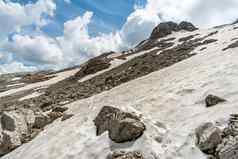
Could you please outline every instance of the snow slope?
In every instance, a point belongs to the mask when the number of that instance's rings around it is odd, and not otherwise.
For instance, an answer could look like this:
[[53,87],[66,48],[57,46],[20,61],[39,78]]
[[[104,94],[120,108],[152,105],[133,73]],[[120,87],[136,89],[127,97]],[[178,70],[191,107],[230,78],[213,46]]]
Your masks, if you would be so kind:
[[56,83],[65,79],[69,77],[74,75],[75,73],[79,71],[78,67],[77,69],[70,70],[68,71],[62,72],[52,75],[53,76],[57,76],[53,78],[46,81],[34,83],[33,84],[29,84],[25,86],[19,88],[13,89],[9,89],[11,90],[5,91],[0,93],[0,97],[2,97],[10,95],[15,93],[24,91],[32,89],[36,89],[39,88],[44,87],[44,88]]
[[[231,39],[238,37],[238,32],[231,25],[224,28],[201,31],[199,32],[204,35],[215,30],[220,30],[217,34],[211,37],[219,40],[218,42],[207,45],[205,50],[199,52],[199,48],[194,51],[199,54],[172,66],[126,83],[110,90],[86,99],[80,100],[66,106],[70,108],[68,111],[76,115],[62,123],[59,119],[50,125],[33,140],[1,158],[6,159],[97,159],[105,159],[108,153],[115,150],[141,150],[144,154],[146,159],[205,159],[206,157],[196,148],[193,134],[196,127],[204,122],[213,122],[217,125],[222,127],[227,121],[229,114],[238,112],[238,100],[237,96],[238,92],[238,48],[229,49],[225,51],[221,50],[231,43]],[[93,120],[104,104],[118,107],[124,110],[141,114],[146,125],[147,129],[142,137],[133,143],[116,144],[109,140],[106,133],[98,137],[95,136],[95,128]],[[214,94],[227,99],[227,102],[210,108],[205,107],[204,98],[209,94]],[[170,36],[176,36],[181,33],[177,33]]]

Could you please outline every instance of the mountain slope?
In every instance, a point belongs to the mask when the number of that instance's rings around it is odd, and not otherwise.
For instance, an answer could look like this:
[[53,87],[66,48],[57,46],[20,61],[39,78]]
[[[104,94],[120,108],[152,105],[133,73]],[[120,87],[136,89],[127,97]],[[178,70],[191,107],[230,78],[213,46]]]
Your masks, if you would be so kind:
[[[4,159],[38,159],[42,158],[49,159],[72,159],[76,158],[91,159],[105,159],[110,152],[117,150],[134,150],[141,151],[144,155],[146,159],[170,158],[179,159],[203,159],[207,158],[195,145],[194,129],[204,122],[213,122],[220,127],[224,127],[228,120],[230,114],[238,112],[238,102],[237,98],[238,88],[237,84],[238,80],[238,76],[237,72],[238,68],[238,48],[236,44],[238,33],[236,24],[218,28],[214,28],[206,30],[198,30],[191,32],[187,32],[183,31],[175,32],[159,40],[170,39],[174,45],[169,45],[158,47],[158,44],[150,46],[147,51],[131,52],[126,59],[115,64],[94,74],[67,79],[52,86],[49,90],[53,89],[52,94],[59,94],[70,87],[70,92],[72,87],[77,92],[83,93],[82,88],[85,83],[90,93],[81,95],[75,95],[71,103],[66,105],[69,108],[68,113],[74,113],[73,117],[63,122],[59,119],[47,126],[36,138],[1,158]],[[101,136],[96,136],[96,130],[93,121],[100,110],[104,105],[109,105],[114,106],[129,112],[135,112],[142,115],[142,119],[147,128],[143,136],[134,142],[121,144],[117,144],[111,141],[106,133]],[[225,98],[227,102],[208,108],[205,105],[204,99],[209,94],[215,94]],[[99,87],[97,82],[109,76],[112,76],[111,80],[115,82]],[[69,100],[69,97],[61,96],[54,96],[56,103]],[[134,71],[126,71],[133,65]],[[110,56],[118,57],[116,53],[111,53]],[[148,41],[144,41],[144,46],[148,46]],[[113,58],[112,62],[118,60],[118,58]],[[114,80],[116,79],[124,79],[118,82]],[[45,99],[45,97],[37,97],[35,100],[39,98]],[[131,77],[126,79],[120,77]],[[182,52],[181,56],[176,55]],[[139,63],[135,67],[134,63]],[[161,63],[163,57],[165,60]],[[184,39],[187,43],[183,43]]]

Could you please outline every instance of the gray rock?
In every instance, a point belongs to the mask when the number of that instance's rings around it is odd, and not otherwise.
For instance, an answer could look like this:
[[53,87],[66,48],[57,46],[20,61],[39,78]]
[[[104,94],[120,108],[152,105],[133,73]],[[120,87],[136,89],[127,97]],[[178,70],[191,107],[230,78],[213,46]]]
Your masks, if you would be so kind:
[[151,35],[150,38],[151,39],[161,38],[166,36],[172,33],[172,31],[179,31],[179,28],[177,24],[173,22],[165,22],[161,23],[153,30]]
[[45,127],[46,125],[50,123],[50,117],[49,116],[44,114],[41,112],[36,112],[35,115],[35,122],[33,127],[37,129],[41,129]]
[[109,131],[109,136],[111,140],[118,143],[130,141],[135,140],[140,137],[143,133],[145,129],[145,125],[142,123],[138,117],[130,113],[122,112],[120,109],[108,106],[104,106],[98,115],[95,119],[94,122],[97,128],[97,135],[101,135],[104,131]]
[[34,111],[33,111],[29,109],[21,109],[22,114],[23,114],[28,127],[28,129],[30,129],[34,126],[35,120],[35,116]]
[[109,130],[110,126],[110,123],[112,119],[114,114],[116,114],[120,112],[120,109],[109,106],[104,106],[100,112],[97,116],[94,121],[95,126],[97,127],[97,131],[96,134],[99,135],[100,135],[106,131]]
[[128,152],[118,151],[120,152],[113,152],[113,153],[108,155],[106,159],[144,159],[144,158],[142,153],[138,151]]
[[228,125],[223,131],[223,140],[221,144],[217,147],[216,151],[217,151],[216,153],[219,159],[237,159],[238,157],[238,114],[231,114]]
[[216,127],[211,123],[205,123],[200,126],[195,130],[196,138],[196,144],[199,148],[202,151],[207,154],[214,154],[215,151],[218,145],[222,142],[222,138],[221,135],[222,133],[220,129]]
[[170,22],[165,22],[161,23],[153,30],[151,35],[150,38],[151,39],[161,38],[166,36],[170,34],[174,31],[178,31],[182,30],[191,31],[189,32],[197,30],[198,28],[195,27],[192,23],[184,21],[179,24],[179,25],[176,23],[169,21]]
[[0,154],[3,155],[10,152],[11,151],[18,147],[22,144],[21,139],[21,138],[17,132],[13,132],[5,130],[5,131],[2,132],[3,138],[2,142],[0,146]]
[[87,75],[96,73],[97,72],[101,71],[110,67],[111,63],[110,65],[110,59],[106,58],[108,57],[103,57],[103,55],[96,57],[91,59],[86,63],[83,65],[81,67],[80,71],[75,74],[76,77],[81,78]]
[[3,130],[7,130],[13,132],[15,132],[22,136],[26,135],[27,133],[28,135],[28,127],[26,122],[25,117],[21,112],[17,111],[11,111],[9,112],[3,112],[1,119],[2,128]]
[[230,117],[228,125],[229,126],[225,129],[224,130],[223,132],[226,131],[226,135],[237,136],[238,136],[238,114],[231,114]]
[[110,139],[114,141],[115,142],[119,143],[124,142],[135,140],[140,137],[145,129],[145,125],[141,122],[137,120],[129,118],[126,118],[122,120],[115,120],[112,122],[112,126],[109,130],[109,135]]
[[217,149],[217,155],[219,159],[237,159],[238,157],[238,137],[234,137],[230,136],[230,137],[223,139],[223,140],[222,144],[219,145]]
[[213,106],[226,101],[226,100],[214,95],[208,95],[205,100],[206,106],[209,107]]

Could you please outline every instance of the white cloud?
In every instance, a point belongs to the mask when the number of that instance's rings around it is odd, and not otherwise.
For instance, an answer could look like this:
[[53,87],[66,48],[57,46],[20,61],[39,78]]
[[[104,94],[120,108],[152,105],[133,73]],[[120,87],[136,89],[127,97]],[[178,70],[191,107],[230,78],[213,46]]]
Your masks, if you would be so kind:
[[46,36],[41,35],[33,37],[26,35],[25,36],[21,35],[14,35],[11,42],[7,44],[9,45],[4,47],[8,48],[8,52],[13,52],[16,57],[22,61],[23,61],[34,64],[57,64],[63,61],[63,54],[56,41],[53,39]]
[[91,57],[93,57],[101,54],[101,53],[113,50],[117,50],[119,49],[121,45],[121,41],[120,37],[118,33],[104,34],[102,34],[96,37],[90,37],[88,30],[88,25],[91,21],[93,14],[92,12],[86,12],[82,17],[78,17],[65,23],[64,26],[64,35],[61,37],[57,38],[64,53],[64,55],[67,55],[67,58],[70,63],[81,63],[81,62],[86,60]]
[[40,0],[35,3],[31,4],[31,3],[24,5],[22,5],[18,3],[14,3],[10,1],[6,1],[0,0],[0,21],[5,23],[1,25],[0,26],[0,35],[3,36],[15,31],[20,31],[21,27],[33,24],[40,26],[44,25],[47,23],[47,19],[43,18],[42,15],[44,14],[49,16],[53,16],[56,8],[56,6],[53,0]]
[[145,8],[148,12],[152,12],[158,15],[159,13],[162,17],[162,20],[168,21],[169,20],[179,21],[186,20],[190,21],[197,25],[201,27],[210,27],[227,23],[231,23],[230,22],[238,17],[238,13],[237,9],[238,5],[238,1],[236,0],[218,0],[220,1],[214,0],[182,0],[178,1],[174,0],[148,0],[147,4]]
[[46,35],[31,36],[27,35],[23,35],[17,34],[13,36],[11,41],[9,41],[3,45],[7,52],[11,52],[16,59],[21,62],[29,65],[35,66],[41,69],[44,68],[53,68],[57,69],[68,66],[81,63],[90,58],[101,54],[101,53],[113,50],[118,50],[121,45],[121,39],[118,33],[112,34],[103,34],[99,36],[95,37],[90,37],[88,30],[88,24],[89,24],[94,13],[90,12],[86,12],[82,17],[78,17],[72,20],[68,21],[64,24],[64,35],[56,38],[52,38]]
[[[148,0],[146,5],[144,7],[136,6],[134,12],[130,14],[121,29],[114,33],[105,34],[101,34],[95,37],[90,36],[88,26],[92,20],[93,12],[87,12],[82,16],[77,17],[64,23],[64,30],[62,36],[55,38],[50,37],[46,35],[31,36],[27,35],[15,35],[12,40],[7,43],[4,48],[15,58],[12,62],[8,62],[3,68],[8,68],[17,64],[19,68],[24,70],[28,67],[23,64],[30,64],[36,68],[59,68],[66,67],[70,65],[79,64],[90,58],[98,55],[104,52],[112,51],[116,51],[132,47],[141,41],[149,37],[152,30],[159,22],[171,20],[179,22],[179,21],[186,20],[191,21],[199,26],[206,27],[222,24],[230,22],[238,17],[236,8],[238,7],[238,0],[232,0],[228,1],[224,0],[215,1],[217,0],[182,0],[178,1],[174,0]],[[48,20],[41,17],[42,13],[46,13],[50,16],[54,16],[54,11],[56,7],[53,0],[40,0],[34,4],[30,4],[23,6],[17,3],[5,2],[0,0],[0,19],[7,17],[6,28],[0,26],[0,31],[7,32],[20,29],[23,25],[29,25],[33,23],[39,26],[44,25]],[[71,1],[65,0],[66,3]],[[5,58],[10,56],[5,55]]]
[[10,73],[19,72],[25,72],[36,71],[37,69],[36,67],[30,66],[26,66],[22,63],[18,62],[10,62],[12,63],[7,63],[0,65],[0,74]]

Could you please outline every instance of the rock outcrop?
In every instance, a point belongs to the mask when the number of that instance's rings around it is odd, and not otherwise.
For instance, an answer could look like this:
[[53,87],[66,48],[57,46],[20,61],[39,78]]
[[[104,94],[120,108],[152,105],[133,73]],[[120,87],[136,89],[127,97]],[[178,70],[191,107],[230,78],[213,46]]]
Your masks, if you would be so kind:
[[142,153],[138,151],[128,152],[118,151],[120,152],[113,152],[112,154],[108,155],[109,156],[105,159],[144,159],[143,155]]
[[151,39],[155,39],[164,37],[170,34],[172,34],[173,31],[177,32],[178,31],[183,30],[190,31],[194,31],[198,29],[192,24],[193,23],[187,22],[184,21],[179,24],[175,23],[170,21],[171,22],[165,22],[161,23],[153,30],[151,35],[150,38]]
[[200,126],[195,130],[196,138],[196,144],[200,149],[202,151],[207,154],[214,154],[215,151],[217,147],[222,141],[222,136],[221,138],[222,132],[219,128],[215,127],[212,123],[205,123]]
[[102,70],[109,68],[111,64],[110,63],[110,59],[107,58],[105,54],[105,58],[102,54],[101,56],[94,58],[90,60],[82,66],[81,67],[80,71],[75,74],[75,77],[80,78],[81,78],[87,75],[92,74],[93,74]]
[[238,136],[234,137],[230,136],[228,137],[224,139],[223,139],[222,143],[218,146],[216,156],[220,159],[237,159],[238,157]]
[[218,146],[217,150],[216,155],[219,159],[234,159],[238,158],[238,114],[231,114],[231,116],[229,120],[228,126],[224,129],[223,134],[223,138],[222,143]]
[[61,107],[59,106],[54,108],[53,107],[52,112],[59,112],[63,113],[69,109],[66,107],[61,106],[63,107]]
[[141,122],[139,118],[131,113],[123,112],[119,109],[112,107],[108,106],[104,106],[94,121],[95,124],[97,128],[97,135],[101,135],[104,131],[109,131],[109,136],[111,140],[118,143],[131,141],[135,140],[140,137],[143,133],[145,129],[145,125]]
[[3,112],[1,116],[1,134],[0,155],[3,155],[11,151],[19,146],[23,143],[27,141],[27,139],[30,135],[31,134],[31,130],[35,122],[35,118],[34,113],[32,110],[24,109],[22,109],[20,110],[11,111],[7,112]]
[[56,76],[50,75],[49,76],[47,72],[38,72],[40,73],[30,74],[26,74],[26,75],[22,77],[21,81],[25,83],[34,83],[39,82],[46,81]]
[[208,95],[205,99],[206,107],[210,107],[216,105],[220,103],[226,102],[226,100],[217,96],[213,95]]
[[192,32],[193,31],[197,30],[199,29],[195,27],[192,23],[184,21],[183,21],[178,25],[180,26],[178,26],[180,30],[184,30]]
[[202,151],[210,156],[214,158],[225,159],[237,159],[238,157],[238,114],[232,114],[230,118],[229,122],[226,128],[224,128],[222,132],[221,132],[219,128],[215,126],[211,123],[207,123],[203,125],[196,129],[197,145],[200,149]]

